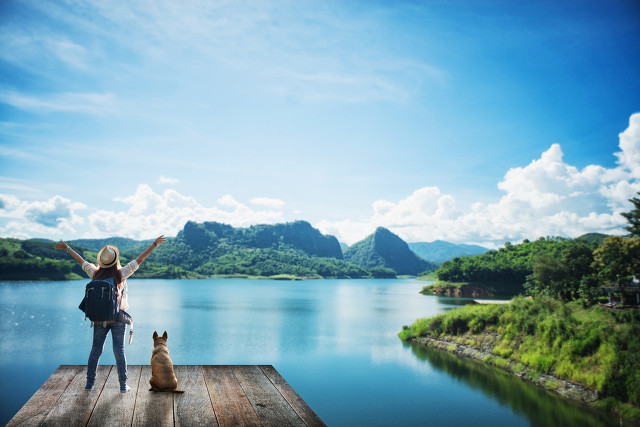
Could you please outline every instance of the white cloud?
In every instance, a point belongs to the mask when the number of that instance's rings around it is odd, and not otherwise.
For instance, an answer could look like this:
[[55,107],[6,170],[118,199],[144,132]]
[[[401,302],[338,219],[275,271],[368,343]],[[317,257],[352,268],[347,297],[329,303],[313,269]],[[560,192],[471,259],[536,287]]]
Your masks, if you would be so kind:
[[158,179],[157,183],[162,184],[176,184],[180,181],[178,179],[167,177],[161,175]]
[[640,113],[631,116],[629,128],[620,134],[620,152],[615,154],[619,160],[619,167],[608,169],[595,165],[590,165],[581,170],[565,162],[560,145],[555,143],[537,159],[533,160],[528,166],[511,168],[497,187],[506,193],[495,203],[475,203],[465,212],[459,210],[453,196],[441,193],[437,187],[427,187],[419,189],[405,199],[395,202],[381,199],[373,203],[371,217],[361,221],[321,221],[316,225],[322,232],[333,234],[346,244],[352,244],[374,231],[377,226],[387,227],[409,241],[430,241],[438,239],[495,246],[507,240],[519,241],[523,239],[557,235],[573,237],[589,232],[620,234],[626,221],[619,213],[630,208],[629,198],[633,197],[640,189]]
[[57,195],[45,201],[22,201],[13,195],[5,194],[0,194],[0,217],[8,222],[0,228],[1,235],[18,237],[33,236],[38,234],[59,236],[65,233],[76,233],[75,227],[84,223],[84,219],[75,212],[87,208],[84,204],[67,199]]
[[263,208],[254,209],[238,201],[232,195],[225,195],[219,198],[215,206],[205,207],[192,197],[183,195],[172,189],[157,194],[149,185],[141,184],[132,195],[113,199],[125,205],[123,210],[110,210],[102,209],[92,212],[85,218],[79,216],[76,212],[87,207],[81,203],[73,202],[60,196],[55,196],[45,201],[24,202],[12,195],[0,193],[0,225],[0,235],[21,238],[27,238],[36,236],[74,238],[79,236],[78,225],[85,231],[83,237],[92,238],[118,236],[140,239],[151,238],[160,234],[175,236],[189,219],[196,222],[211,221],[219,221],[237,227],[243,227],[260,223],[284,222],[283,212],[279,209],[284,203],[276,203],[278,199],[260,198],[256,200],[271,203]]
[[637,113],[631,116],[629,127],[619,135],[620,141],[620,147],[622,151],[616,154],[619,160],[621,167],[630,171],[632,177],[636,179],[640,179],[640,113]]
[[87,49],[82,46],[71,41],[65,38],[60,39],[50,39],[46,40],[46,48],[56,56],[61,61],[72,67],[83,69],[87,68],[86,58],[87,54]]
[[167,190],[161,194],[154,192],[146,183],[138,186],[134,194],[116,200],[128,205],[127,209],[120,211],[99,210],[91,214],[88,219],[90,230],[86,237],[111,236],[115,235],[139,239],[150,238],[160,234],[171,236],[175,235],[183,228],[185,223],[190,220],[198,222],[209,221],[218,221],[237,227],[242,227],[260,223],[274,223],[283,221],[283,215],[277,206],[267,209],[254,209],[236,200],[232,195],[224,195],[217,200],[217,206],[206,207],[193,198],[179,193],[174,190]]

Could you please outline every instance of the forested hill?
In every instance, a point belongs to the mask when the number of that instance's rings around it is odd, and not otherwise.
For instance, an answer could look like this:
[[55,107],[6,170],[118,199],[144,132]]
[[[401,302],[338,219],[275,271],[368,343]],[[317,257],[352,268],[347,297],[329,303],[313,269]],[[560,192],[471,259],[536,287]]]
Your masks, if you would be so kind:
[[198,223],[190,221],[178,235],[154,251],[149,259],[156,262],[174,265],[205,276],[220,275],[240,275],[263,276],[286,275],[310,277],[374,277],[382,273],[389,275],[387,271],[373,271],[344,261],[339,243],[335,237],[324,235],[305,221],[297,221],[288,223],[271,225],[257,225],[246,228],[235,228],[229,225],[213,222]]
[[456,244],[439,240],[431,242],[424,242],[408,243],[409,248],[419,256],[424,259],[434,262],[439,263],[452,259],[456,257],[478,255],[486,252],[490,249],[478,245]]
[[377,267],[383,267],[393,269],[397,274],[404,275],[416,275],[422,272],[436,269],[438,265],[418,257],[401,238],[387,229],[379,226],[374,233],[361,241],[349,247],[344,254],[345,260],[349,261],[366,268]]
[[574,239],[555,237],[540,238],[535,241],[526,240],[519,244],[513,245],[507,242],[504,247],[471,257],[459,257],[444,262],[436,272],[438,279],[443,282],[456,283],[467,283],[487,288],[493,293],[513,295],[523,293],[526,286],[532,294],[543,288],[546,294],[576,294],[583,278],[593,275],[594,251],[605,242],[606,235],[591,233]]
[[270,225],[262,224],[244,228],[235,228],[229,225],[216,222],[197,223],[189,221],[178,235],[178,239],[182,239],[189,247],[196,251],[206,250],[221,244],[229,246],[241,246],[249,248],[267,248],[276,249],[282,245],[305,252],[307,255],[343,259],[342,251],[338,240],[333,236],[324,235],[305,221],[299,221]]
[[[215,276],[279,276],[283,278],[302,277],[348,278],[375,277],[396,277],[393,270],[382,268],[366,268],[344,261],[340,245],[334,236],[326,236],[305,221],[271,225],[258,225],[245,228],[235,228],[229,225],[213,222],[198,223],[189,221],[176,237],[169,237],[166,243],[158,247],[136,273],[136,278],[189,278]],[[0,239],[0,280],[60,280],[78,278],[84,275],[79,266],[67,253],[53,249],[53,241],[37,240]],[[122,264],[137,257],[152,242],[118,238],[104,239],[81,239],[67,242],[84,258],[95,263],[97,251],[107,243],[119,246]]]

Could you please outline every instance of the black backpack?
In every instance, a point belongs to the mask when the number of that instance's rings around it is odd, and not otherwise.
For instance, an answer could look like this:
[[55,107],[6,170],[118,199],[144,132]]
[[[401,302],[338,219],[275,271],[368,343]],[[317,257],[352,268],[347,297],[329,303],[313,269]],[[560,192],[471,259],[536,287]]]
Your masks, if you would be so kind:
[[89,318],[93,322],[112,322],[116,320],[119,310],[117,286],[113,278],[99,279],[93,280],[86,285],[85,294],[84,298],[78,308],[85,313],[85,318]]

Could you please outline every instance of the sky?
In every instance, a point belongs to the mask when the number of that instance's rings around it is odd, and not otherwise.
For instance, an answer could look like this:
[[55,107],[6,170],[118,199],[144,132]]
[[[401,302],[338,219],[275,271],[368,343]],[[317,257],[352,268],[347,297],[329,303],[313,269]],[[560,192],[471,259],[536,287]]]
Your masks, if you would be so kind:
[[587,232],[624,234],[624,217],[640,187],[640,9],[637,1],[343,1],[73,1],[0,1],[0,237],[69,239],[119,236],[140,239],[176,235],[187,221],[220,221],[237,227],[302,220],[350,245],[383,226],[410,242],[445,241],[493,246],[546,236],[576,237]]

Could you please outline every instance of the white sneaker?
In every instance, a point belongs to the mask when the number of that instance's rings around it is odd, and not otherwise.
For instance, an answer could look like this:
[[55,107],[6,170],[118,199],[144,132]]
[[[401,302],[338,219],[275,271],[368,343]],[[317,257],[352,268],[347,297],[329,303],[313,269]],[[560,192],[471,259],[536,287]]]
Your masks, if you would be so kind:
[[132,389],[127,385],[124,385],[126,386],[120,388],[120,392],[122,393],[126,393]]

